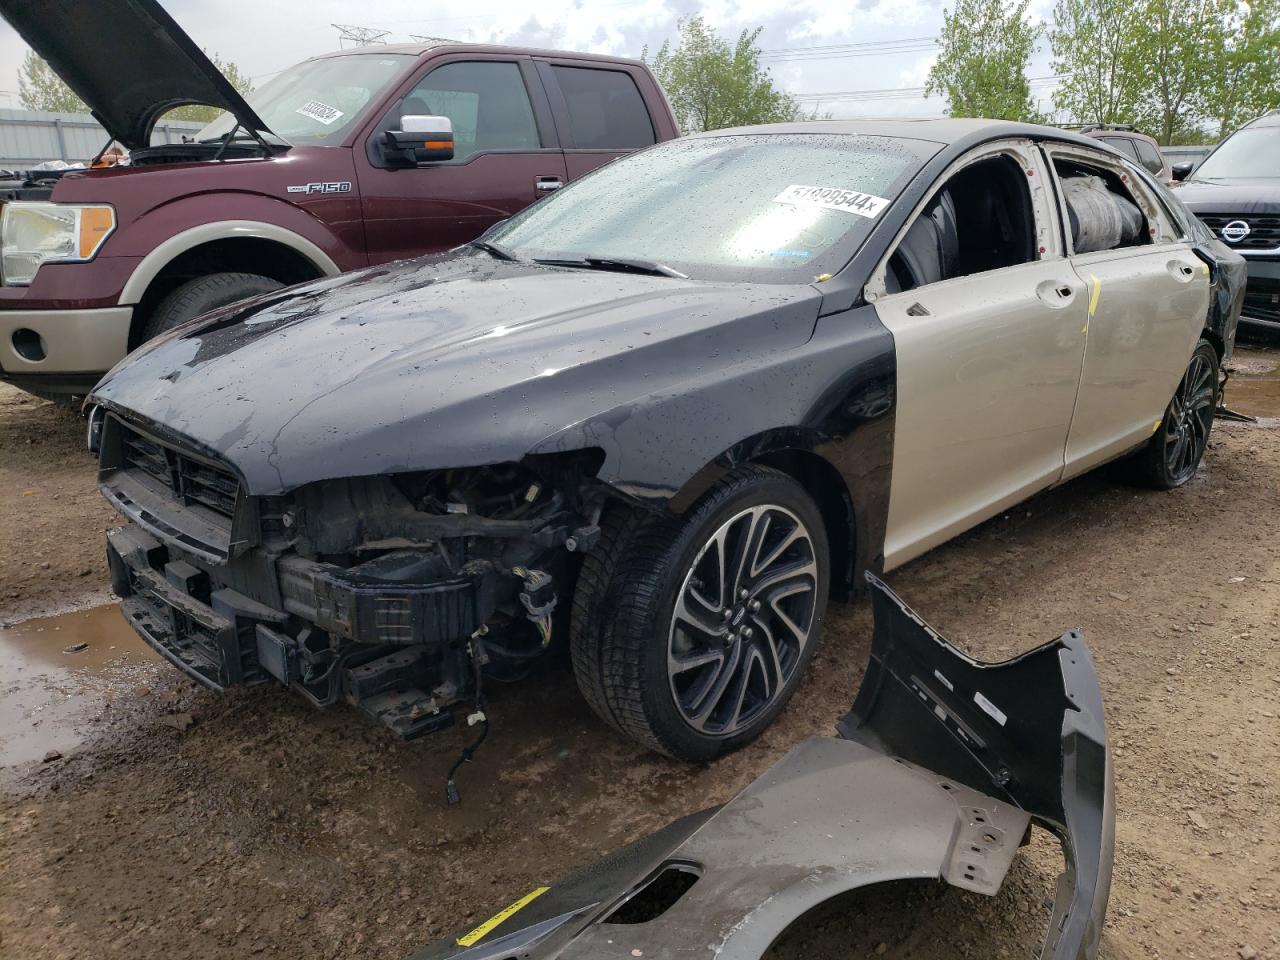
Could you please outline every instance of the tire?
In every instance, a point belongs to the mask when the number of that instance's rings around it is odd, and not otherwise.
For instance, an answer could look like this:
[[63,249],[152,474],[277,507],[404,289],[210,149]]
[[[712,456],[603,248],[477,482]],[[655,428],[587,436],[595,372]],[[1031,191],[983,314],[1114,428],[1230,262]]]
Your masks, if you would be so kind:
[[210,311],[247,298],[278,290],[284,286],[281,282],[264,276],[238,272],[225,272],[207,275],[183,283],[162,299],[143,326],[139,345],[181,324]]
[[[830,557],[821,513],[803,487],[785,473],[752,464],[733,471],[720,480],[682,517],[628,513],[605,516],[612,526],[602,526],[602,539],[584,564],[575,603],[571,642],[575,672],[585,697],[600,716],[624,734],[657,751],[679,759],[704,762],[738,749],[757,737],[779,714],[800,682],[821,632],[830,581]],[[753,562],[741,572],[749,551]]]
[[1162,490],[1170,490],[1185,484],[1193,477],[1205,453],[1218,399],[1218,358],[1215,348],[1207,340],[1201,340],[1197,345],[1182,379],[1157,429],[1145,446],[1128,463],[1130,478],[1141,485]]

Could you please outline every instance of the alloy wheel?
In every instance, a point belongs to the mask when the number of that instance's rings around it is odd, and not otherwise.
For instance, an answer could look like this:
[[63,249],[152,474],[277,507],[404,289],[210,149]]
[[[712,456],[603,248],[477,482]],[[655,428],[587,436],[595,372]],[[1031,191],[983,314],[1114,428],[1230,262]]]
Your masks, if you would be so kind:
[[782,694],[815,630],[819,569],[810,532],[796,515],[782,506],[766,504],[742,510],[722,525],[701,548],[684,578],[674,607],[668,642],[668,676],[673,697],[683,720],[699,733],[720,738],[745,728]]
[[1214,414],[1215,383],[1213,365],[1205,356],[1197,354],[1192,360],[1171,403],[1165,422],[1164,443],[1165,466],[1170,478],[1176,485],[1185,482],[1194,472],[1205,450]]

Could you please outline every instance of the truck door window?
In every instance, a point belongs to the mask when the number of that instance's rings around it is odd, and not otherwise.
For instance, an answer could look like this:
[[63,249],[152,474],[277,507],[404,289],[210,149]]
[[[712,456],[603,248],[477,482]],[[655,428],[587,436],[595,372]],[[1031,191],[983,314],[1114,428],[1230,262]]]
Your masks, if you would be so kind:
[[962,276],[975,274],[1028,262],[1036,258],[1035,215],[1025,173],[1012,157],[1001,155],[973,163],[952,176],[916,218],[889,260],[885,280],[886,293],[895,293]]
[[400,116],[418,114],[448,116],[454,125],[455,161],[464,160],[478,153],[494,151],[529,151],[541,148],[530,100],[517,63],[493,61],[454,61],[433,70],[405,97],[400,110]]
[[567,103],[574,148],[586,149],[626,150],[652,145],[656,139],[648,111],[632,77],[623,71],[553,65],[552,70]]

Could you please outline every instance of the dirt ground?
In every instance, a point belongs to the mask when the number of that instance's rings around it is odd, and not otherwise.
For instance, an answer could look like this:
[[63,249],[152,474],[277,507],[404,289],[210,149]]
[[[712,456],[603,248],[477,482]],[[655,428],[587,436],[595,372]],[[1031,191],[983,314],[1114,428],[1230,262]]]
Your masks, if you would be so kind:
[[[652,756],[606,730],[584,705],[563,660],[493,695],[490,740],[458,777],[463,803],[445,805],[444,776],[468,735],[459,728],[413,744],[398,744],[343,708],[319,713],[278,688],[214,696],[159,665],[130,673],[128,695],[86,698],[78,741],[59,759],[0,768],[0,958],[21,958],[401,958],[413,948],[486,918],[515,898],[684,813],[727,799],[806,734],[828,734],[853,699],[868,654],[869,609],[862,603],[831,608],[826,636],[805,683],[782,718],[751,748],[704,768]],[[1104,958],[1280,958],[1280,487],[1280,351],[1241,353],[1238,395],[1268,418],[1253,426],[1218,421],[1205,465],[1189,486],[1169,494],[1134,490],[1099,472],[1070,483],[978,528],[889,576],[890,585],[947,637],[982,659],[1005,658],[1077,626],[1085,630],[1100,672],[1116,766],[1117,848]],[[79,420],[0,387],[0,621],[59,611],[103,597],[102,531],[114,521],[93,490],[93,467],[82,451]],[[784,960],[869,956],[930,960],[1029,956],[1037,947],[1060,858],[1055,843],[1039,833],[994,899],[931,883],[895,884],[846,898],[806,918],[772,952]],[[25,681],[0,676],[0,697],[26,696]],[[49,627],[51,658],[65,641]]]

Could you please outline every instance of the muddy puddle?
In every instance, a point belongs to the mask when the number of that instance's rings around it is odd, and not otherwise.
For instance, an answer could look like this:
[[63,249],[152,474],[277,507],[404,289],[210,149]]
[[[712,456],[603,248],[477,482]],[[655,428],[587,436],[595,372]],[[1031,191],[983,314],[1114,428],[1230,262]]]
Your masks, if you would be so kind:
[[1258,418],[1262,426],[1280,426],[1280,351],[1238,348],[1231,363],[1232,373],[1226,391],[1226,403],[1231,410]]
[[118,696],[135,696],[138,688],[153,681],[157,659],[127,625],[115,604],[48,617],[29,619],[0,630],[0,769],[42,760],[51,751],[64,753],[77,747],[94,717],[104,705]]

